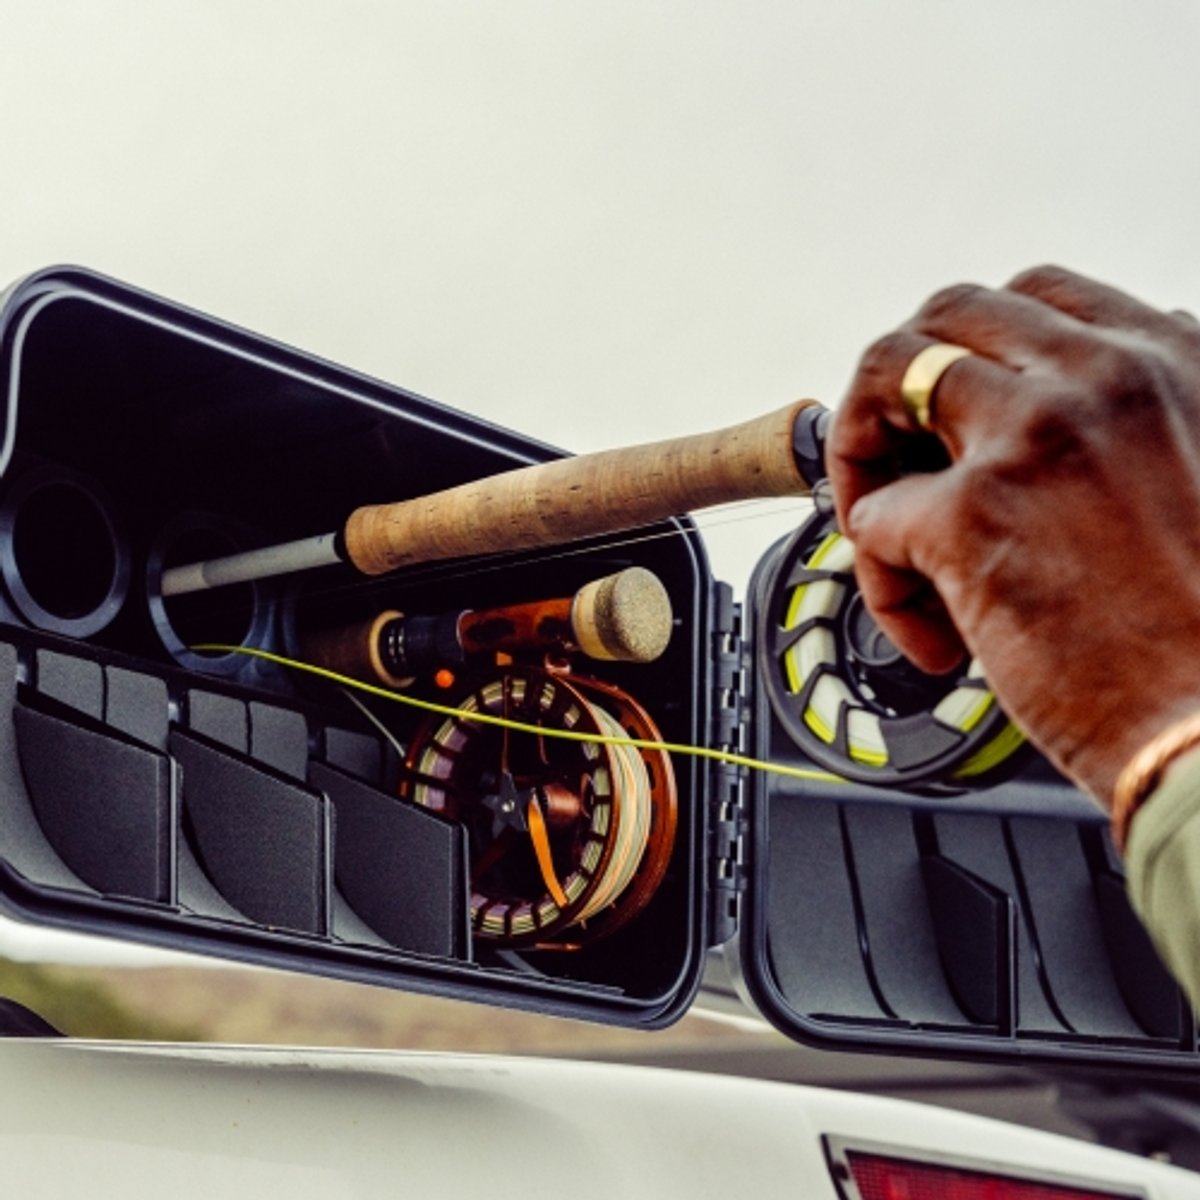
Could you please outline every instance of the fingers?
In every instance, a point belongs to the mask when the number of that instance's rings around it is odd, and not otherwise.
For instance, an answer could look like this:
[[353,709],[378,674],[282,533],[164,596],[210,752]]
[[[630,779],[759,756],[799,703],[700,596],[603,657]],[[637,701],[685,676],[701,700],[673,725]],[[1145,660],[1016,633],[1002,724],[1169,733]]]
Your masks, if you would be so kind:
[[[903,472],[904,449],[917,437],[926,437],[902,396],[902,383],[910,363],[924,349],[936,340],[904,328],[878,341],[863,357],[845,402],[836,414],[827,447],[826,462],[835,497],[839,521],[845,526],[850,508],[862,497],[896,480]],[[940,376],[929,398],[932,427],[957,459],[973,439],[986,437],[1009,403],[1017,381],[1014,373],[984,357],[972,356],[954,361]]]
[[903,328],[877,342],[863,357],[832,431],[828,461],[840,520],[845,521],[849,507],[862,496],[897,479],[905,447],[922,433],[900,392],[906,369],[920,350],[934,342],[945,342],[972,350],[974,357],[956,362],[937,383],[932,425],[954,459],[1021,415],[1015,407],[1032,399],[1040,383],[1097,374],[1128,364],[1128,347],[1112,331],[1136,329],[1194,336],[1194,326],[1177,315],[1160,312],[1112,288],[1057,267],[1040,267],[1018,276],[1004,289],[959,284],[935,294]]
[[948,535],[945,516],[952,508],[953,479],[950,473],[930,476],[913,476],[876,491],[857,502],[850,511],[846,528],[856,545],[855,571],[863,597],[882,630],[910,660],[927,673],[940,674],[954,669],[964,657],[965,645],[931,579],[936,574],[937,548]]
[[[1016,277],[1006,288],[992,289],[964,284],[937,293],[904,326],[876,342],[864,355],[831,430],[826,457],[838,520],[857,545],[857,571],[866,602],[896,645],[926,671],[947,671],[958,662],[965,646],[949,614],[964,619],[971,537],[956,542],[952,525],[967,519],[957,509],[974,478],[994,479],[998,464],[1024,466],[1077,460],[1084,447],[1122,443],[1134,426],[1143,433],[1152,415],[1164,429],[1179,417],[1182,392],[1161,386],[1162,365],[1183,349],[1194,356],[1200,331],[1185,315],[1156,310],[1117,290],[1059,268],[1041,267]],[[940,341],[972,351],[946,367],[930,388],[929,426],[950,453],[950,467],[931,476],[910,475],[911,451],[931,441],[901,394],[911,362],[923,349]],[[1109,433],[1095,442],[1097,423]]]

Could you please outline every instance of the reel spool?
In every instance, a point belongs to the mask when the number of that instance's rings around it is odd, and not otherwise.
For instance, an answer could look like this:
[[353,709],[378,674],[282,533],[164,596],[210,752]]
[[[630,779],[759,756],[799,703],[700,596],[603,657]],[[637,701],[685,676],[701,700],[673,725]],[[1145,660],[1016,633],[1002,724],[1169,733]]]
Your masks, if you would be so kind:
[[[427,721],[410,744],[402,796],[466,825],[470,840],[472,926],[475,936],[511,947],[567,950],[611,934],[644,909],[661,882],[671,856],[677,820],[677,800],[674,776],[667,752],[542,736],[456,717]],[[661,741],[651,717],[629,695],[606,683],[529,668],[514,668],[478,687],[457,707],[544,728]]]
[[796,531],[781,549],[764,582],[758,649],[758,668],[777,719],[801,750],[819,765],[849,781],[936,793],[953,793],[995,781],[1025,743],[1023,736],[1001,709],[974,659],[958,675],[932,676],[919,671],[893,646],[868,613],[854,577],[854,545],[838,531],[833,516],[818,513]]

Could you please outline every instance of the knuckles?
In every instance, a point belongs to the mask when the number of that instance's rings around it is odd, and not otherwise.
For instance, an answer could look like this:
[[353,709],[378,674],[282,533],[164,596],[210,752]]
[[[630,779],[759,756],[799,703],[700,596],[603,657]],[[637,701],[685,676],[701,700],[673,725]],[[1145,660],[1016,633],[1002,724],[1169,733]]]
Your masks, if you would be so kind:
[[[1059,460],[1081,450],[1097,439],[1136,433],[1140,437],[1152,435],[1171,437],[1172,413],[1177,409],[1200,410],[1200,397],[1193,388],[1179,388],[1178,374],[1160,347],[1143,340],[1110,335],[1097,338],[1090,344],[1087,355],[1052,380],[1030,380],[1022,399],[1021,416],[1017,426],[1024,435],[1026,452]],[[1189,420],[1200,417],[1200,411],[1188,411]]]
[[955,328],[986,305],[992,294],[991,290],[981,285],[969,283],[959,283],[940,290],[930,297],[922,306],[917,315],[916,322],[918,326],[936,332]]
[[1193,357],[1200,355],[1200,319],[1190,311],[1182,309],[1176,309],[1167,315],[1172,323],[1173,331],[1183,352]]
[[1088,472],[1105,478],[1113,465],[1107,461],[1119,446],[1128,451],[1127,437],[1169,436],[1171,395],[1162,385],[1154,358],[1113,344],[1097,344],[1080,373],[1032,385],[1025,390],[1017,413],[999,437],[1007,437],[1006,457],[1027,482],[1048,471]]
[[1081,277],[1065,268],[1055,264],[1043,264],[1018,273],[1005,285],[1008,290],[1035,297],[1048,297],[1079,284]]

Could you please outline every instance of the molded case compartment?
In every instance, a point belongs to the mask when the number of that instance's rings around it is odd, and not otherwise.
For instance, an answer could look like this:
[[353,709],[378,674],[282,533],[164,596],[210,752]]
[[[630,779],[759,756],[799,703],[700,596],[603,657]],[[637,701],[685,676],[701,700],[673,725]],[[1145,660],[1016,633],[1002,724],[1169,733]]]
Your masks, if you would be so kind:
[[[669,522],[642,540],[590,544],[478,565],[446,564],[372,582],[341,566],[295,578],[164,600],[160,574],[171,565],[334,530],[358,505],[399,500],[556,455],[548,448],[388,386],[352,374],[87,272],[64,268],[36,275],[9,290],[0,313],[0,363],[7,401],[0,459],[0,904],[19,916],[361,980],[627,1023],[660,1024],[681,1013],[698,981],[703,947],[704,774],[686,760],[678,765],[680,828],[664,883],[638,919],[604,941],[571,952],[503,951],[470,935],[470,880],[464,828],[396,797],[398,755],[338,690],[244,655],[197,653],[196,643],[223,642],[297,653],[298,631],[310,624],[349,623],[386,608],[433,613],[570,595],[586,582],[633,564],[653,569],[672,598],[676,627],[664,658],[650,665],[594,664],[594,674],[631,692],[672,740],[708,743],[711,584],[699,542],[688,526]],[[391,705],[380,714],[404,743],[425,717]]]

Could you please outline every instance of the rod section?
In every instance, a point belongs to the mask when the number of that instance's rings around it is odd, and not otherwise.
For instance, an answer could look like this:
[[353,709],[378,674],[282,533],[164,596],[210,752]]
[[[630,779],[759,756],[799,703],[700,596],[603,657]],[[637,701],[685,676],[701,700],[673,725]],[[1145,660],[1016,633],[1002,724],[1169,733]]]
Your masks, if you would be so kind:
[[171,569],[162,574],[162,593],[166,597],[349,561],[363,574],[378,575],[407,566],[453,558],[551,547],[626,530],[723,503],[759,498],[809,494],[819,470],[827,411],[814,400],[802,400],[766,415],[725,429],[643,445],[574,456],[490,476],[429,495],[395,503],[365,506],[353,511],[340,532]]
[[344,561],[338,550],[337,532],[301,539],[291,542],[164,570],[161,579],[161,593],[165,598],[297,572],[338,563]]

